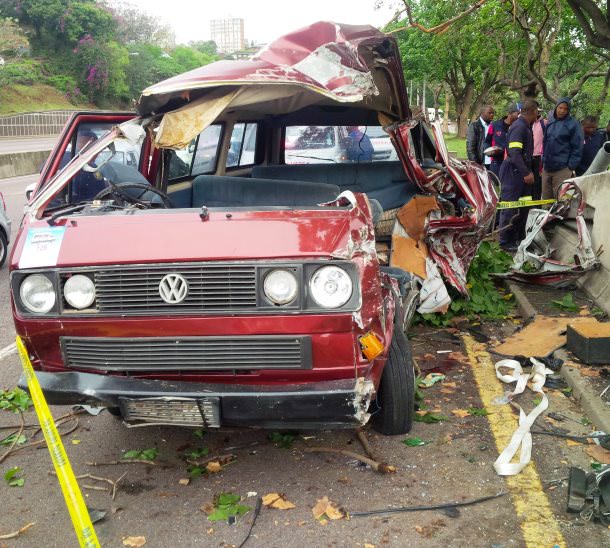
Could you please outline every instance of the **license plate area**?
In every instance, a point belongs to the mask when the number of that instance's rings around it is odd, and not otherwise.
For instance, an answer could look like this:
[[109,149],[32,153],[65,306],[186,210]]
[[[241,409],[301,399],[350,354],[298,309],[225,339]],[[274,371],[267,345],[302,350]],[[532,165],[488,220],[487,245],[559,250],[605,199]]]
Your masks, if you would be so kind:
[[169,425],[199,427],[220,427],[220,397],[191,398],[169,397],[155,397],[153,398],[120,398],[120,404],[121,414],[126,422],[135,425]]

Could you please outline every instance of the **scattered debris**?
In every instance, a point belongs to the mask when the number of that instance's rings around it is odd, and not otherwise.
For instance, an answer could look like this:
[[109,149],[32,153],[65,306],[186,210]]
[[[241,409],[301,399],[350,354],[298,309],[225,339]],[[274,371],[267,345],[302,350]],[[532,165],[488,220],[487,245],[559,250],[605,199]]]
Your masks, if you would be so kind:
[[281,510],[286,510],[295,508],[296,506],[285,498],[285,495],[282,493],[270,493],[262,497],[262,504],[267,507],[276,509]]
[[570,312],[579,312],[579,306],[574,302],[572,293],[568,293],[561,299],[552,301],[552,306],[559,309]]
[[131,536],[122,538],[122,544],[129,547],[134,548],[140,548],[146,544],[146,540],[144,536]]
[[583,470],[575,467],[570,467],[570,474],[568,486],[568,493],[567,512],[580,513],[581,517],[587,521],[594,520],[598,520],[605,526],[610,526],[610,467],[606,466],[595,472],[587,473]]
[[377,472],[382,473],[396,473],[396,467],[382,462],[378,462],[370,458],[364,456],[357,453],[342,449],[319,447],[304,448],[305,453],[323,453],[325,452],[339,454],[355,459],[368,465]]
[[549,317],[540,315],[535,317],[534,321],[495,347],[493,351],[499,354],[510,356],[547,356],[552,352],[566,344],[566,332],[568,324],[575,325],[596,321],[586,317]]
[[593,445],[586,448],[586,453],[600,463],[610,465],[610,451],[609,451],[601,446],[597,445]]
[[178,482],[180,486],[188,486],[190,483],[191,479],[189,478],[180,478]]
[[402,439],[402,443],[408,447],[413,447],[426,445],[428,443],[418,437],[409,437],[403,440]]
[[427,411],[417,411],[413,417],[415,422],[421,422],[429,424],[443,422],[448,420],[448,417],[440,414],[435,414],[431,412]]
[[269,435],[269,439],[279,447],[287,449],[291,448],[294,441],[297,437],[296,433],[289,432],[287,433],[273,432]]
[[4,475],[4,479],[9,487],[23,487],[25,482],[25,478],[23,478],[23,471],[20,467],[16,466],[9,469]]
[[465,501],[453,502],[430,505],[403,507],[391,508],[359,512],[349,512],[348,517],[365,517],[375,515],[400,513],[411,512],[435,510],[441,510],[449,508],[455,508],[473,505],[495,499],[504,496],[509,492],[505,491],[501,491],[495,494]]
[[428,388],[439,382],[443,381],[446,377],[445,374],[432,372],[427,374],[424,378],[419,380],[418,386],[422,388]]
[[312,513],[315,519],[319,521],[320,523],[325,525],[330,520],[338,520],[344,518],[346,514],[332,502],[328,499],[327,495],[318,500],[316,504],[312,509]]
[[30,522],[16,531],[11,533],[0,535],[0,540],[7,540],[15,538],[26,532],[29,529],[37,523],[35,522]]
[[226,466],[234,462],[237,458],[235,454],[224,454],[203,458],[187,458],[186,462],[190,465],[188,470],[191,477],[198,477],[204,473],[218,473]]
[[455,409],[451,411],[451,413],[459,418],[464,418],[470,416],[470,412],[468,410],[462,409]]
[[376,457],[373,451],[367,438],[366,434],[363,430],[359,429],[357,432],[357,436],[365,451],[368,457],[369,457],[373,460],[378,461],[380,460]]
[[140,449],[126,451],[121,457],[121,460],[133,460],[150,461],[154,461],[160,451],[156,448],[147,448],[149,449],[139,450]]
[[593,319],[589,319],[589,321],[576,324],[570,323],[567,327],[567,348],[577,357],[583,362],[589,364],[607,364],[610,345],[610,323],[601,323]]
[[[108,478],[99,476],[95,476],[90,474],[84,474],[75,476],[75,479],[89,479],[95,481],[105,482],[109,484],[111,488],[109,492],[113,501],[115,499],[118,488],[119,483],[124,479],[128,472],[124,472],[118,479],[114,481]],[[91,486],[87,487],[99,490],[109,490],[107,489]],[[51,470],[48,474],[56,476],[56,472]]]

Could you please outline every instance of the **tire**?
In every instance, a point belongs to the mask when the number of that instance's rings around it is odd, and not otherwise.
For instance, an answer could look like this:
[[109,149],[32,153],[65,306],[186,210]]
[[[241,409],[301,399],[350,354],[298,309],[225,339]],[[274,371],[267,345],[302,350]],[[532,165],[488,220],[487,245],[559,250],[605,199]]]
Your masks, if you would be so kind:
[[395,435],[408,433],[412,427],[414,413],[415,395],[415,377],[410,342],[402,331],[395,329],[389,352],[389,356],[383,371],[377,395],[377,402],[379,409],[372,417],[372,425],[375,430],[385,435]]
[[7,238],[3,231],[3,230],[0,229],[0,266],[1,268],[6,260],[8,253],[8,245]]

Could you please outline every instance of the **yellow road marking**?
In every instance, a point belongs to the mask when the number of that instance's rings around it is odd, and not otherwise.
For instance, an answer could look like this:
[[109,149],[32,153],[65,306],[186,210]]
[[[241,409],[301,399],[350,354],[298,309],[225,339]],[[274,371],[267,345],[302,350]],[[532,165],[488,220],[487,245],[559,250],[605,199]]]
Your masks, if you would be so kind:
[[[505,477],[517,515],[521,520],[522,533],[526,546],[532,548],[561,546],[565,547],[566,543],[554,515],[549,501],[545,493],[534,462],[532,460],[519,475]],[[487,416],[499,453],[506,447],[518,425],[518,420],[510,405],[495,405],[493,400],[504,395],[503,386],[496,376],[493,362],[484,345],[476,342],[466,334],[463,339],[483,405],[487,410],[494,410]]]
[[83,498],[64,447],[36,376],[33,369],[26,349],[21,337],[17,336],[16,343],[26,377],[31,398],[48,447],[61,488],[80,546],[87,548],[99,548],[99,543]]

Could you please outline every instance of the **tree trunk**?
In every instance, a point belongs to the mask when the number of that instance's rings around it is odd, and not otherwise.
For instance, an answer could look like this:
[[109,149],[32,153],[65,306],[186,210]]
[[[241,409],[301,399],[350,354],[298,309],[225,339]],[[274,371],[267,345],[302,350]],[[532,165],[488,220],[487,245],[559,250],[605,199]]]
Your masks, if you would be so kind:
[[450,109],[449,100],[449,90],[448,86],[445,86],[445,106],[443,120],[442,129],[444,133],[448,133],[449,129],[448,120],[449,122],[449,107]]
[[[601,115],[608,96],[610,85],[610,68],[605,77],[603,87],[601,91],[598,103],[593,114],[599,117]],[[602,121],[602,126],[605,121]],[[610,10],[609,12],[609,18],[610,16]]]
[[456,109],[458,126],[458,136],[462,138],[466,138],[466,135],[474,92],[474,84],[471,82],[467,82],[460,97],[454,97],[456,105]]

